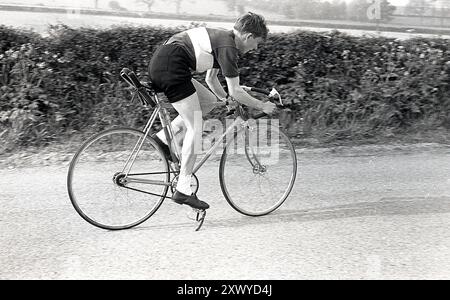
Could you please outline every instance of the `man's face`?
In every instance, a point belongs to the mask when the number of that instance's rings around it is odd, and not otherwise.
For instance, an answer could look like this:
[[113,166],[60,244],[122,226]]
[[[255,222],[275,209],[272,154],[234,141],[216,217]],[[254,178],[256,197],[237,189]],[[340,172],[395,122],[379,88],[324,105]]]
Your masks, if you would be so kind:
[[242,47],[241,52],[244,54],[250,51],[255,50],[257,49],[259,44],[263,43],[263,39],[260,37],[255,38],[253,35],[254,34],[245,34],[243,37],[242,43]]

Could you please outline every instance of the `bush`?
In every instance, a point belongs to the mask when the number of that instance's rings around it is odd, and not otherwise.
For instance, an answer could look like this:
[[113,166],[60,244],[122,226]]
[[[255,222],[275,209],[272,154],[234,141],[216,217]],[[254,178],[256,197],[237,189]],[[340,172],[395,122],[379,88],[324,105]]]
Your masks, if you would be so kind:
[[[418,122],[450,128],[450,46],[449,41],[441,39],[419,39],[403,41],[384,38],[363,38],[353,37],[337,32],[326,34],[307,32],[297,32],[286,34],[272,34],[266,44],[254,53],[243,56],[240,63],[242,84],[260,87],[279,86],[291,112],[284,112],[280,115],[281,121],[292,135],[322,132],[338,139],[376,136],[381,131],[408,128]],[[32,33],[0,26],[0,137],[8,142],[3,144],[3,150],[19,146],[44,145],[79,132],[96,131],[115,125],[141,126],[148,116],[137,103],[130,103],[131,94],[125,83],[120,79],[119,72],[124,66],[133,69],[142,79],[146,79],[148,62],[157,46],[182,28],[172,30],[144,27],[120,27],[106,30],[74,29],[61,25],[49,27],[49,37],[43,38]]]
[[16,47],[19,47],[24,44],[32,42],[37,42],[41,39],[39,35],[33,32],[25,30],[11,28],[4,25],[0,25],[0,55],[4,54],[6,51]]
[[[265,81],[281,85],[284,95],[297,115],[296,120],[303,119],[302,126],[303,133],[310,133],[314,131],[335,132],[337,138],[347,138],[376,136],[382,130],[404,129],[423,119],[432,120],[435,126],[450,128],[450,98],[450,44],[448,40],[438,39],[419,39],[403,41],[385,38],[365,38],[351,37],[338,32],[324,34],[300,32],[272,37],[267,46],[249,59],[251,65],[258,65],[260,72],[249,84],[258,85]],[[269,53],[274,53],[272,58]]]

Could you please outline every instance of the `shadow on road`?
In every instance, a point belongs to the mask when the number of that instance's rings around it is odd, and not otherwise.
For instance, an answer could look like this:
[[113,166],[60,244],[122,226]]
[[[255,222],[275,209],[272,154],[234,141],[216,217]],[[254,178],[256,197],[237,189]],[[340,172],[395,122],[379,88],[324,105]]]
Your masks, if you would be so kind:
[[[204,228],[219,228],[242,227],[252,225],[257,225],[294,222],[299,223],[314,221],[319,221],[372,216],[395,216],[410,215],[450,213],[450,197],[425,197],[421,198],[415,197],[399,197],[395,198],[383,198],[377,202],[366,202],[303,210],[285,210],[281,209],[267,216],[259,217],[251,217],[243,216],[219,220],[205,220]],[[195,227],[193,223],[182,223],[140,227],[142,230]]]
[[265,224],[278,223],[295,222],[300,223],[304,222],[330,220],[370,216],[385,216],[431,214],[446,213],[450,213],[450,197],[429,198],[405,197],[397,198],[383,198],[377,202],[369,202],[355,203],[330,207],[317,208],[305,210],[281,210],[265,217],[244,219],[240,218],[225,220],[218,222],[211,222],[206,226],[213,227],[220,227],[225,226],[230,227],[243,226],[253,224]]

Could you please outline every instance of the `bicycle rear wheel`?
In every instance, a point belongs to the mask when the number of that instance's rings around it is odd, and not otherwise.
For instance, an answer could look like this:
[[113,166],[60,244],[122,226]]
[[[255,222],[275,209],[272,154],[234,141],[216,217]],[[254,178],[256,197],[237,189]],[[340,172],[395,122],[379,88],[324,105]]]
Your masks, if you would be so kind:
[[[104,131],[92,137],[84,143],[72,159],[68,173],[67,184],[69,196],[74,207],[81,217],[93,225],[104,229],[115,230],[127,229],[139,225],[155,213],[162,203],[167,193],[169,186],[163,183],[170,183],[170,176],[168,163],[155,141],[148,136],[142,143],[142,147],[130,169],[124,169],[132,154],[136,146],[145,136],[143,132],[129,128],[118,128]],[[147,184],[151,181],[157,184]]]
[[289,195],[295,182],[297,171],[297,160],[295,150],[287,135],[280,130],[278,126],[270,125],[268,126],[260,126],[254,128],[245,127],[234,135],[233,139],[227,143],[222,155],[219,172],[219,178],[223,194],[230,205],[240,213],[250,216],[262,216],[272,212],[282,205]]

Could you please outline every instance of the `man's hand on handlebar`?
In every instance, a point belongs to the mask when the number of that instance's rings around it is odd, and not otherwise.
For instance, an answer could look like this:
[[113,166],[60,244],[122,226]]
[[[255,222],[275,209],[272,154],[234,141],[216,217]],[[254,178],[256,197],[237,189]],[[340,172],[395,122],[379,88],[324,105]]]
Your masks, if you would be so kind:
[[262,110],[265,114],[269,115],[275,112],[276,108],[277,108],[276,104],[275,104],[271,102],[265,102],[262,106]]
[[251,87],[243,86],[241,86],[242,89],[247,92],[251,91]]
[[[277,104],[270,102],[271,99],[275,99],[275,96],[279,96],[278,92],[274,89],[271,91],[267,91],[263,89],[249,87],[245,86],[241,86],[242,89],[247,92],[252,92],[252,91],[263,94],[266,96],[264,100],[259,100],[260,103],[258,104],[249,105],[262,111],[264,113],[260,117],[267,115],[271,115],[277,111]],[[229,96],[226,100],[227,107],[230,112],[234,110],[240,104],[236,100]],[[281,98],[280,101],[281,103]]]

